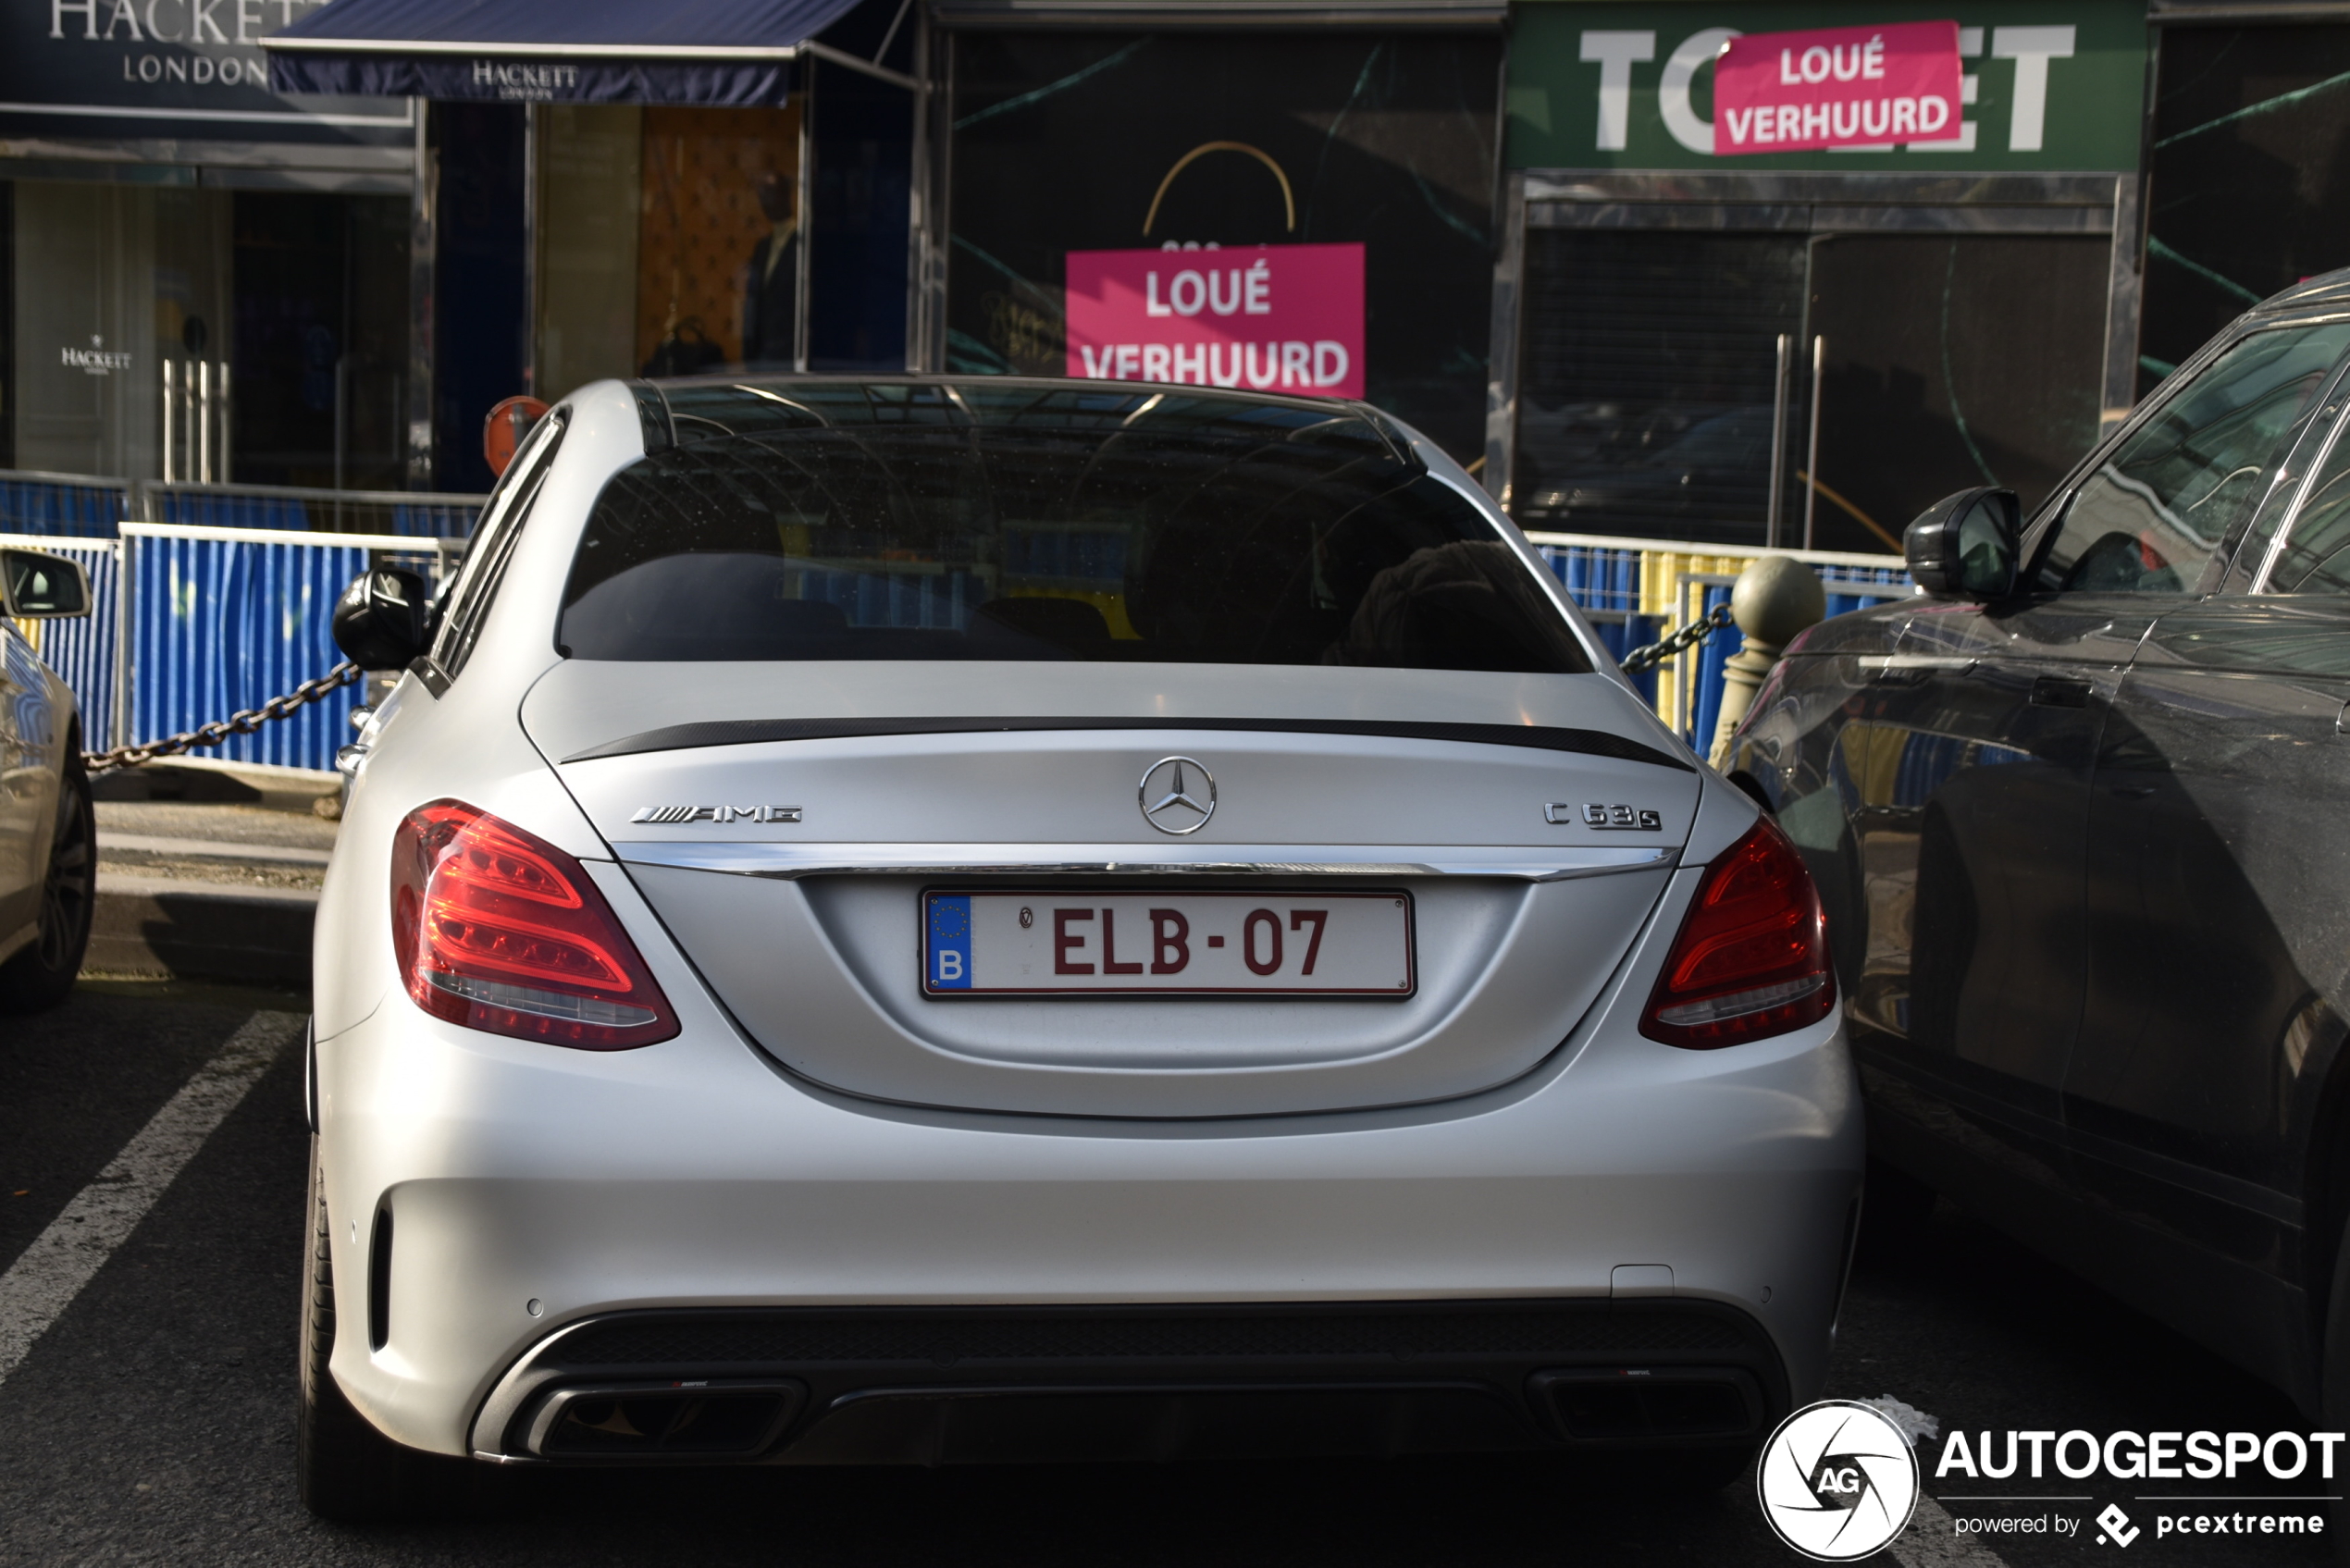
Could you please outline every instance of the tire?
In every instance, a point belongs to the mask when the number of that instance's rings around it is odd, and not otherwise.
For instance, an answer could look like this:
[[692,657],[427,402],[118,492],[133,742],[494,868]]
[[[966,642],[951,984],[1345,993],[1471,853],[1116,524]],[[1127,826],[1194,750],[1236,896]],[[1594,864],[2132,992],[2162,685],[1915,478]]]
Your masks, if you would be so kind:
[[77,734],[69,735],[48,863],[41,893],[34,941],[0,967],[0,1014],[29,1014],[55,1007],[69,994],[86,955],[93,918],[97,857],[91,788]]
[[311,1141],[306,1266],[304,1269],[296,1448],[297,1481],[302,1502],[316,1517],[344,1525],[426,1521],[457,1512],[466,1499],[474,1467],[467,1462],[410,1449],[381,1435],[352,1406],[329,1370],[337,1327],[329,1226],[315,1135]]

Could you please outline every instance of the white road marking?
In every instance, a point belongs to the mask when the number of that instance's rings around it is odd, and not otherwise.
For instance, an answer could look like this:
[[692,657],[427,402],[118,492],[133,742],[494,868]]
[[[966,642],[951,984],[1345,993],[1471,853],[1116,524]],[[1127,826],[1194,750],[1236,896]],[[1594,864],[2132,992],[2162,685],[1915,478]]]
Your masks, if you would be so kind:
[[1886,1549],[1906,1568],[2007,1568],[2004,1560],[1975,1540],[1957,1534],[1952,1516],[1933,1497],[1921,1495],[1908,1528]]
[[0,1278],[0,1384],[15,1372],[42,1334],[57,1319],[154,1204],[190,1159],[304,1025],[301,1015],[262,1010],[252,1016],[36,1238]]

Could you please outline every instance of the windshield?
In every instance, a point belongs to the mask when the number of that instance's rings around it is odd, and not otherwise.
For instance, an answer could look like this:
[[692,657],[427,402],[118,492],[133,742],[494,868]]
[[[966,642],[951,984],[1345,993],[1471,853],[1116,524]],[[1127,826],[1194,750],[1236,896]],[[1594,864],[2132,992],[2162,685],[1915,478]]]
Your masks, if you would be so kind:
[[595,503],[567,583],[558,640],[572,658],[629,661],[1061,660],[1342,665],[1584,673],[1591,667],[1567,620],[1502,533],[1470,500],[1436,479],[1375,419],[1341,405],[1212,393],[1103,389],[997,380],[950,385],[778,381],[642,389],[658,450],[614,475]]

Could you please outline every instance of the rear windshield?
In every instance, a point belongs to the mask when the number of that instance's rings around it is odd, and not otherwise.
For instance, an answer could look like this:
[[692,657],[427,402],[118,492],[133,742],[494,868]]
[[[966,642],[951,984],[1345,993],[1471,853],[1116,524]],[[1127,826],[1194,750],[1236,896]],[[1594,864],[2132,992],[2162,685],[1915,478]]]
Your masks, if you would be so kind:
[[642,389],[651,453],[613,476],[596,501],[567,583],[558,640],[570,657],[615,661],[1085,660],[1340,665],[1583,673],[1591,667],[1565,618],[1527,565],[1473,503],[1434,478],[1378,422],[1342,407],[1244,397],[1027,385],[781,382]]

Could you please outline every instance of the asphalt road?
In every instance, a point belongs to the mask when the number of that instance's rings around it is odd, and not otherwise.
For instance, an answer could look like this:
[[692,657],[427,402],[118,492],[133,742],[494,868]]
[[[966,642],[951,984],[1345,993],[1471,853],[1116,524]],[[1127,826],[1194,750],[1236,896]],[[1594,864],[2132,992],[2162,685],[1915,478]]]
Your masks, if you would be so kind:
[[[501,1475],[472,1517],[395,1530],[353,1531],[312,1521],[294,1498],[291,1453],[305,1136],[298,1110],[299,1062],[289,1050],[231,1110],[0,1385],[0,1564],[540,1564],[1074,1565],[1278,1565],[1754,1564],[1783,1568],[1800,1561],[1764,1528],[1750,1486],[1676,1501],[1567,1485],[1543,1464],[1507,1460],[1018,1470]],[[1858,1268],[1828,1393],[1855,1398],[1889,1394],[1964,1429],[2279,1430],[2301,1426],[2284,1398],[1944,1205],[1916,1243]],[[0,1270],[9,1267],[257,1008],[303,1010],[299,998],[187,987],[92,986],[45,1018],[0,1021]],[[2090,1523],[2076,1535],[2000,1537],[1992,1555],[1928,1517],[1879,1562],[1991,1568],[2116,1558]],[[2323,1562],[2329,1542],[2252,1537],[2158,1540],[2147,1529],[2122,1560],[2226,1565]],[[2094,1493],[2092,1501],[2007,1509],[2084,1519],[2148,1484],[2047,1481],[1996,1489]],[[2209,1492],[2307,1490],[2268,1481]],[[1995,1489],[1929,1480],[1930,1495]]]

